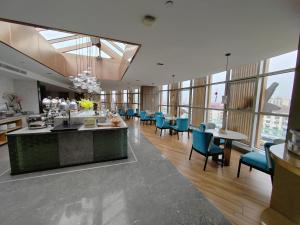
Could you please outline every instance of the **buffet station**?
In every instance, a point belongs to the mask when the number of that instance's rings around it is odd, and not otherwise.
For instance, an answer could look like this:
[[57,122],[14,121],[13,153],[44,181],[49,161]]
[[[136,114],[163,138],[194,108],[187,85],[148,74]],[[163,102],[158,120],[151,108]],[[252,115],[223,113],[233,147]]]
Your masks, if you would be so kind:
[[11,175],[23,173],[52,169],[83,164],[100,162],[127,158],[127,125],[118,114],[107,111],[102,111],[97,109],[97,105],[89,100],[82,100],[77,103],[75,100],[69,101],[67,100],[53,99],[48,98],[43,100],[44,110],[44,114],[39,115],[28,116],[28,126],[7,134],[11,169]]

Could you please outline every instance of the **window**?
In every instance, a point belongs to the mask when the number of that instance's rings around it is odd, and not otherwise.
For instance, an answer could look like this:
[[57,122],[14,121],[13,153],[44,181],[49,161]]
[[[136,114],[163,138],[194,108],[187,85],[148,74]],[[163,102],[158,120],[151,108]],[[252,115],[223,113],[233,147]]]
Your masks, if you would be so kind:
[[[82,48],[66,52],[67,53],[81,55],[87,56],[91,56],[95,57],[99,56],[99,48],[95,46],[91,46],[91,47]],[[103,51],[101,49],[100,54],[101,52],[101,57],[103,58],[107,58],[107,59],[111,58],[110,56]]]
[[224,108],[224,104],[222,102],[222,96],[224,96],[225,92],[225,84],[218,84],[214,85],[211,85],[210,88],[209,104],[209,108],[219,109],[223,109]]
[[161,94],[161,105],[167,105],[168,103],[168,91],[162,91]]
[[90,42],[90,38],[88,37],[84,37],[86,38],[78,38],[70,40],[54,43],[51,45],[56,49],[64,48],[66,47],[75,46],[80,44],[84,44],[85,43]]
[[168,107],[166,106],[160,106],[160,111],[164,113],[162,114],[165,114],[165,116],[168,112]]
[[215,124],[217,128],[221,128],[223,123],[223,111],[219,110],[208,110],[207,113],[207,122],[213,123]]
[[264,78],[264,85],[262,101],[262,112],[269,113],[284,114],[288,115],[289,113],[290,104],[292,93],[294,77],[294,73],[287,73],[283,74],[275,75],[272,76],[268,76]]
[[119,56],[123,56],[123,52],[121,51],[116,47],[108,41],[104,39],[101,39],[101,42],[108,47],[118,54]]
[[297,51],[292,51],[294,52],[291,52],[274,57],[273,57],[269,59],[269,64],[266,72],[273,72],[286,69],[294,68],[296,67]]
[[133,103],[139,103],[139,94],[133,94]]
[[191,87],[190,86],[190,80],[185,81],[181,82],[181,88]]
[[179,105],[189,105],[189,101],[190,91],[189,89],[183,89],[185,90],[181,90],[180,93],[180,100]]
[[162,85],[162,90],[168,90],[168,85]]
[[128,92],[127,90],[123,90],[123,103],[127,103],[128,101],[127,91]]
[[225,71],[211,75],[211,83],[224,82],[226,79],[226,71]]
[[179,107],[179,117],[182,118],[188,118],[189,116],[189,107]]
[[261,124],[262,124],[258,134],[258,140],[257,147],[262,148],[265,142],[271,142],[275,139],[283,139],[283,141],[286,137],[288,118],[289,117],[284,117],[272,116],[269,120],[266,115],[262,115],[260,116]]
[[64,32],[52,30],[44,30],[39,32],[46,40],[52,40],[56,39],[61,38],[72,36],[75,34]]

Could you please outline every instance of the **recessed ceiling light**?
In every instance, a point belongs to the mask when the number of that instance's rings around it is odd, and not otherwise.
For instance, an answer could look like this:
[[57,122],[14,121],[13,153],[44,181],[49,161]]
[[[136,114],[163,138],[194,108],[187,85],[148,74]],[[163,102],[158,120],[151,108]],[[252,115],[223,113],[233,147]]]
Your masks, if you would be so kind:
[[155,22],[156,18],[154,16],[150,15],[145,15],[143,18],[143,22],[145,26],[150,26]]
[[164,65],[164,63],[159,62],[156,64],[160,66]]
[[136,80],[137,82],[141,80]]
[[153,86],[155,83],[152,83]]
[[20,61],[21,64],[25,64],[25,61]]
[[165,2],[165,6],[170,7],[174,5],[174,1],[170,0],[168,0]]
[[52,72],[47,72],[48,75],[52,74]]

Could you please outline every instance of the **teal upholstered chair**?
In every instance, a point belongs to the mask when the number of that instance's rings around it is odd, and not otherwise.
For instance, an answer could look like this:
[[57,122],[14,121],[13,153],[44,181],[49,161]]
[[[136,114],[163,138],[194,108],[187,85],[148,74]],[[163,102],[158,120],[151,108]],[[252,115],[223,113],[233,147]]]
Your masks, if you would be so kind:
[[201,123],[200,122],[199,129],[201,132],[205,132],[206,128],[206,124],[205,123]]
[[147,114],[145,111],[141,111],[140,114],[140,123],[141,121],[144,125],[145,121],[147,123],[149,121],[151,121],[151,119]]
[[189,129],[188,118],[177,118],[176,121],[176,125],[172,126],[170,126],[170,130],[171,129],[177,132],[178,139],[179,141],[179,132],[184,133],[182,132],[187,132],[188,134],[188,139],[189,137],[189,131],[188,133]]
[[135,112],[134,116],[135,114],[135,117],[140,117],[140,113],[138,108],[136,108]]
[[126,115],[125,111],[121,108],[118,109],[118,114],[121,116],[125,116]]
[[134,116],[134,110],[131,108],[130,107],[127,111],[127,117],[129,118],[133,118]]
[[170,129],[170,126],[169,121],[166,121],[163,116],[156,116],[156,128],[155,133],[157,133],[157,129],[160,129],[160,137],[162,134],[162,130],[169,129]]
[[246,165],[250,167],[250,171],[254,168],[258,170],[266,173],[270,175],[273,182],[273,162],[270,156],[270,147],[275,144],[273,143],[268,142],[264,144],[264,146],[265,152],[263,153],[255,152],[253,151],[245,154],[240,157],[237,175],[238,178],[240,176],[240,172],[241,164],[242,164]]
[[223,168],[224,157],[224,153],[223,149],[213,143],[213,135],[212,133],[202,132],[199,130],[193,130],[192,133],[193,137],[192,146],[189,158],[190,161],[192,154],[192,152],[195,151],[202,155],[206,157],[205,162],[205,164],[203,170],[205,171],[209,155],[210,156],[216,156],[221,155],[222,157],[222,166]]
[[151,117],[151,121],[155,121],[154,122],[156,121],[156,117],[159,116],[163,116],[163,113],[161,112],[155,112],[154,115],[154,117]]

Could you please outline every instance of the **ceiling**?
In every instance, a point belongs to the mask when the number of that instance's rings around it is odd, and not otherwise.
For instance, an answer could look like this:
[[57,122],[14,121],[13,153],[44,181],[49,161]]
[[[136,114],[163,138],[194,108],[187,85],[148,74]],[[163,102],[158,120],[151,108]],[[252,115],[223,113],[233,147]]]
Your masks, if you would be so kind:
[[[229,51],[233,54],[230,60],[230,67],[250,63],[297,49],[300,30],[300,0],[253,0],[249,1],[233,0],[174,0],[174,6],[167,7],[162,0],[125,0],[121,1],[113,0],[88,0],[84,1],[76,0],[47,1],[31,0],[21,1],[11,0],[1,4],[0,12],[1,18],[20,21],[59,29],[138,43],[142,46],[125,75],[122,81],[116,82],[107,81],[103,83],[104,88],[112,89],[116,87],[126,87],[136,85],[154,85],[171,82],[171,74],[176,74],[176,80],[185,80],[202,76],[224,70],[226,60],[224,54]],[[150,27],[144,25],[141,20],[145,14],[150,14],[156,17],[157,21]],[[158,66],[157,62],[163,62],[164,66]]]

